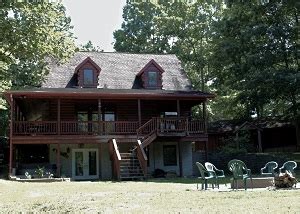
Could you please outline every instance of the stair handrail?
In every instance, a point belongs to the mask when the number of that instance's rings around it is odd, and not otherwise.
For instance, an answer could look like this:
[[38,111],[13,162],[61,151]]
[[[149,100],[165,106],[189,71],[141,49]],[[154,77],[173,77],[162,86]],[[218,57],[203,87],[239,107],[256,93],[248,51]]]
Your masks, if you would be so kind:
[[116,153],[117,159],[118,160],[120,161],[121,160],[121,156],[116,142],[116,139],[112,139],[113,144],[115,153]]
[[143,135],[143,131],[147,128],[150,128],[150,131],[144,136],[145,138],[152,134],[153,132],[157,131],[157,118],[153,117],[153,118],[149,120],[144,124],[141,126],[136,130],[137,132],[137,139],[138,139]]
[[142,145],[141,140],[137,140],[136,154],[140,164],[143,171],[144,177],[148,176],[147,175],[147,161],[148,159],[146,154],[144,150]]
[[109,142],[108,140],[109,144],[110,158],[113,164],[112,168],[115,178],[119,180],[120,178],[120,167],[121,157],[116,141],[116,139],[111,139]]

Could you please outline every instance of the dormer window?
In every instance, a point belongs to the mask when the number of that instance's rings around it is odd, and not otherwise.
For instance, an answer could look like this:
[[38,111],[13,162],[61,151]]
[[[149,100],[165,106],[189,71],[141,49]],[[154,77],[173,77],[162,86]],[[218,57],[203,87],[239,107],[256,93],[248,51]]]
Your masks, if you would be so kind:
[[137,77],[141,79],[143,88],[148,89],[162,89],[162,74],[164,71],[153,59],[148,63],[147,63],[143,69],[137,74]]
[[148,73],[148,86],[151,87],[156,87],[158,82],[157,79],[158,79],[158,75],[156,71],[150,71],[146,72]]
[[92,69],[84,69],[83,72],[84,85],[88,86],[89,85],[93,85],[94,81],[93,79],[94,73]]
[[90,57],[87,57],[81,64],[76,67],[75,72],[76,74],[77,72],[77,79],[78,85],[79,87],[88,88],[96,88],[98,85],[98,77],[100,73],[101,69]]

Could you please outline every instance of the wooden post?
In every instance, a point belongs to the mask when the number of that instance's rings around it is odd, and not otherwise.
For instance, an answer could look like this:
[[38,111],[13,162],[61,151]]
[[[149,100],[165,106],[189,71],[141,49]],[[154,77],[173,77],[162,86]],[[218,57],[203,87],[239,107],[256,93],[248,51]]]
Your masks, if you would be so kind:
[[56,160],[57,168],[57,172],[56,172],[58,177],[60,177],[60,170],[61,166],[60,157],[60,144],[57,144],[57,149]]
[[138,116],[139,126],[140,128],[142,124],[141,119],[141,101],[142,100],[138,99]]
[[[204,130],[207,135],[207,122],[206,107],[206,100],[204,100],[203,103],[203,114],[204,126]],[[208,140],[209,139],[205,140],[205,153],[206,161],[208,161]]]
[[60,135],[61,129],[61,102],[60,97],[57,101],[57,134]]
[[101,99],[98,99],[98,132],[100,136],[102,131],[101,127],[102,129],[101,124],[101,119],[102,121],[101,115],[102,117],[102,113],[101,109],[102,111],[101,107],[102,108],[101,104],[102,106]]
[[9,140],[10,138],[9,157],[9,175],[13,174],[12,173],[13,157],[13,145],[12,141],[13,125],[13,117],[14,113],[13,115],[14,107],[14,101],[12,95],[10,95],[10,102],[11,106],[10,111],[10,135]]
[[204,100],[203,105],[203,114],[204,126],[204,130],[206,134],[207,132],[207,122],[206,107],[206,103]]
[[262,147],[261,134],[261,133],[260,129],[257,129],[258,139],[258,148],[260,153],[262,153],[263,152]]
[[177,116],[180,117],[180,102],[181,101],[177,100]]
[[184,176],[183,175],[182,168],[183,170],[182,163],[182,154],[180,142],[178,140],[178,149],[179,159],[179,163],[180,177]]
[[102,150],[102,146],[101,141],[98,146],[98,165],[99,163],[98,167],[99,173],[98,172],[99,176],[99,179],[103,179],[101,170],[102,160],[101,158],[102,154],[101,155]]

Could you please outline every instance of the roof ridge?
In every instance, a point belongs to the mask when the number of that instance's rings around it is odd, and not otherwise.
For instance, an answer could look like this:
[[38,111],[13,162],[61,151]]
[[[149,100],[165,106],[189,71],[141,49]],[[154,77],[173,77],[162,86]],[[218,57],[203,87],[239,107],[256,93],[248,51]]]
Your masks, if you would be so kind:
[[101,52],[97,51],[79,51],[74,54],[79,53],[89,53],[104,54],[123,54],[138,55],[167,55],[165,56],[169,55],[173,55],[177,57],[176,54],[164,53],[138,53],[122,52],[115,52],[105,51]]

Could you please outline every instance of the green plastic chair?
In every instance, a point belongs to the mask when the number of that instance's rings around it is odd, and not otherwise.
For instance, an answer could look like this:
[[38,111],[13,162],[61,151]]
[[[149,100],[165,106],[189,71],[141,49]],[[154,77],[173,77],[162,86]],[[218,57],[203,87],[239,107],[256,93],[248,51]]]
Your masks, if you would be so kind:
[[215,172],[211,174],[214,175],[216,179],[216,184],[219,189],[219,178],[225,178],[225,175],[223,170],[220,170],[215,167],[214,164],[210,163],[211,162],[207,162],[206,161],[205,166],[207,170],[207,171],[211,171]]
[[264,176],[275,176],[275,168],[276,170],[278,166],[277,162],[273,161],[269,161],[271,162],[267,162],[265,166],[262,168],[261,169],[261,175]]
[[295,177],[296,175],[294,170],[297,166],[297,163],[294,161],[288,161],[284,163],[283,166],[279,168],[279,172],[282,173],[288,172],[289,173],[293,176]]
[[[214,189],[214,184],[216,184],[216,179],[215,172],[206,170],[204,166],[201,163],[197,162],[196,161],[196,166],[198,167],[200,174],[201,177],[199,177],[197,178],[202,180],[202,191],[204,188],[204,184],[205,186],[205,191],[207,188],[208,184],[208,180],[212,180],[214,182],[210,183],[212,184],[212,188]],[[198,181],[197,183],[197,190],[198,188]]]
[[252,179],[251,170],[247,168],[246,164],[242,161],[240,160],[234,159],[228,162],[228,168],[233,174],[233,190],[235,186],[236,190],[237,188],[237,180],[243,180],[244,184],[245,190],[247,190],[247,179],[250,179],[251,181],[251,185],[253,189],[253,184]]

